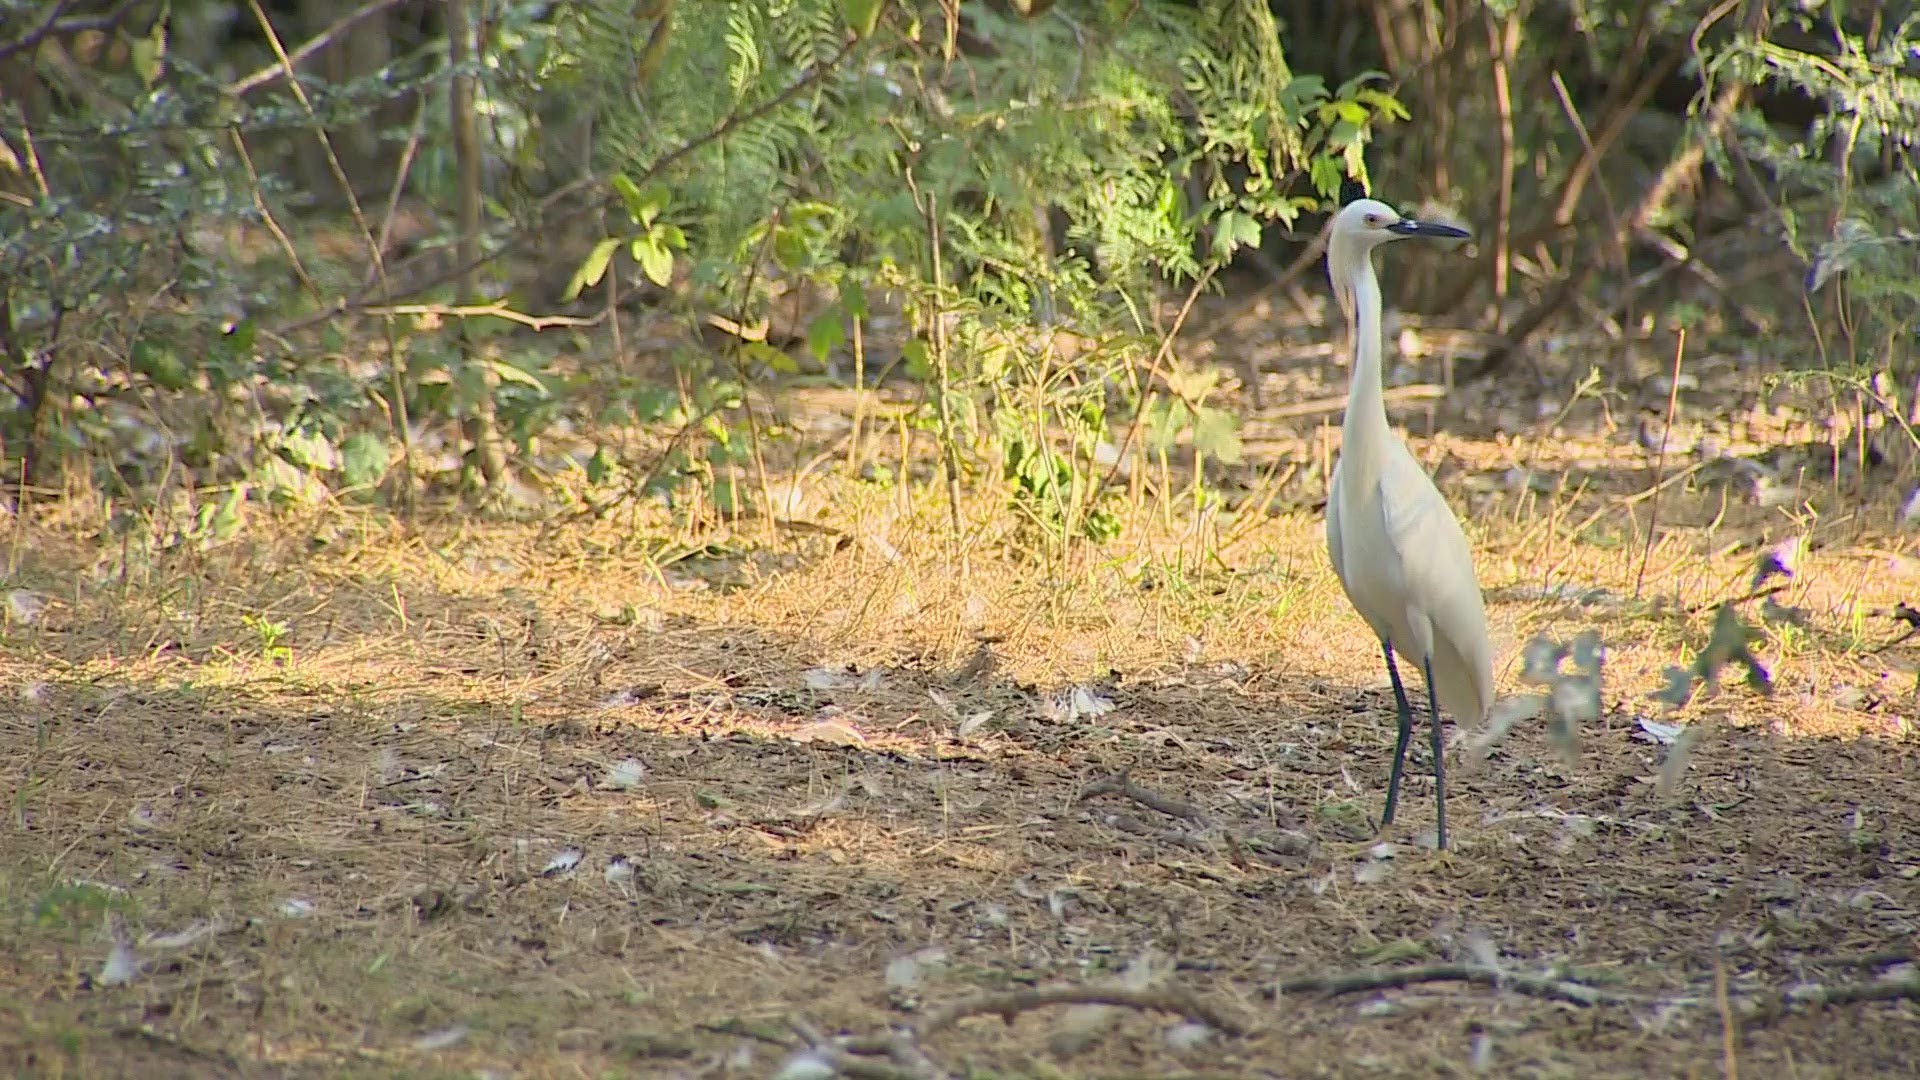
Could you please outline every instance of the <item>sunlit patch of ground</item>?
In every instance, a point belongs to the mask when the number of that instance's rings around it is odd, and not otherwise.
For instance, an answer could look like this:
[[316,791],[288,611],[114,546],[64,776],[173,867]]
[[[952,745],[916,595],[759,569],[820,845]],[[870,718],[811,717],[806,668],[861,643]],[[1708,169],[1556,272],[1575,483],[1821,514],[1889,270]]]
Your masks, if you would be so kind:
[[[771,1076],[807,1031],[874,1037],[919,1022],[922,1059],[863,1057],[872,1074],[1146,1075],[1638,1077],[1708,1075],[1850,1077],[1903,1074],[1920,1039],[1909,956],[1920,918],[1920,781],[1911,734],[1915,651],[1877,611],[1914,598],[1920,577],[1896,544],[1812,521],[1798,534],[1756,515],[1712,524],[1714,492],[1674,485],[1657,512],[1677,527],[1645,553],[1647,500],[1456,490],[1471,516],[1507,693],[1519,692],[1519,647],[1536,634],[1604,636],[1604,713],[1567,761],[1538,722],[1521,724],[1484,762],[1453,754],[1453,853],[1430,851],[1432,781],[1417,744],[1402,821],[1374,836],[1392,737],[1378,653],[1330,578],[1313,512],[1165,530],[1143,511],[1120,540],[1049,563],[1006,555],[1018,538],[991,499],[968,505],[958,538],[934,494],[915,500],[820,469],[813,532],[762,539],[756,526],[670,549],[645,522],[502,527],[431,521],[410,532],[354,512],[251,524],[209,552],[94,546],[75,528],[19,527],[2,664],[11,703],[0,725],[10,836],[0,868],[3,1057],[13,1074],[55,1076]],[[1771,599],[1807,624],[1770,627],[1758,648],[1778,687],[1769,699],[1730,683],[1670,715],[1647,695],[1706,641],[1714,603],[1749,593],[1756,554],[1792,534],[1815,540]],[[1056,1006],[948,1021],[939,1011],[978,994],[1114,982],[1174,1011]],[[1327,996],[1278,987],[1391,969],[1411,981]],[[1670,732],[1641,719],[1700,725],[1685,766],[1661,783]],[[1499,969],[1498,982],[1417,981],[1421,964]],[[1891,1000],[1820,1005],[1782,997],[1813,983]],[[1496,444],[1456,439],[1459,458],[1497,460]]]

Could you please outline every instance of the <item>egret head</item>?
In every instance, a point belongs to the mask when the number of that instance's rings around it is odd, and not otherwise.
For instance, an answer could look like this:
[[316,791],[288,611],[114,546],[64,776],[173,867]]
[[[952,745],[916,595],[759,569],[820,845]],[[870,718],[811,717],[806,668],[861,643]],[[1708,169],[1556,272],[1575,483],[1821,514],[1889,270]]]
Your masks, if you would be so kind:
[[1415,237],[1461,239],[1470,237],[1470,233],[1458,227],[1404,217],[1386,203],[1368,198],[1360,198],[1349,203],[1338,211],[1333,219],[1328,245],[1328,271],[1343,308],[1350,309],[1349,283],[1352,270],[1362,260],[1369,259],[1374,248],[1393,241]]

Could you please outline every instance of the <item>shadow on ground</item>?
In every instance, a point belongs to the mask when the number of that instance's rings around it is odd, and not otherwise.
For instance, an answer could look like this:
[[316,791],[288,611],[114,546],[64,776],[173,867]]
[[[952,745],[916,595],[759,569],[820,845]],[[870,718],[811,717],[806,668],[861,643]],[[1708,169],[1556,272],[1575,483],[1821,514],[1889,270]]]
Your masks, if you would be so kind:
[[[1903,1074],[1920,1039],[1913,982],[1873,982],[1907,961],[1920,915],[1920,792],[1908,742],[1779,740],[1756,728],[1716,727],[1669,798],[1655,794],[1661,749],[1635,740],[1630,720],[1589,732],[1580,762],[1567,767],[1536,730],[1515,734],[1484,765],[1455,767],[1456,852],[1442,857],[1416,842],[1432,819],[1424,761],[1411,768],[1406,818],[1381,839],[1368,828],[1386,773],[1391,712],[1377,691],[1259,680],[1237,656],[1072,691],[1021,687],[996,670],[990,646],[963,665],[886,654],[852,669],[820,667],[827,650],[802,636],[639,611],[614,622],[551,592],[455,593],[372,569],[297,587],[333,599],[332,616],[296,627],[286,663],[229,652],[250,633],[231,594],[209,586],[183,622],[86,595],[4,655],[20,704],[0,732],[13,832],[1,877],[10,918],[0,1056],[17,1076],[769,1076],[798,1044],[793,1017],[825,1032],[880,1033],[977,994],[1131,979],[1185,990],[1251,1033],[1232,1036],[1169,1012],[1055,1007],[955,1021],[919,1043],[935,1063],[971,1075],[1114,1075],[1650,1077],[1714,1074],[1732,1054],[1751,1075],[1854,1077]],[[1288,982],[1443,963],[1502,973],[1484,985],[1453,979],[1275,995]],[[1793,1004],[1782,995],[1809,985],[1894,988],[1879,1002]],[[1135,786],[1087,795],[1089,785],[1124,771]]]

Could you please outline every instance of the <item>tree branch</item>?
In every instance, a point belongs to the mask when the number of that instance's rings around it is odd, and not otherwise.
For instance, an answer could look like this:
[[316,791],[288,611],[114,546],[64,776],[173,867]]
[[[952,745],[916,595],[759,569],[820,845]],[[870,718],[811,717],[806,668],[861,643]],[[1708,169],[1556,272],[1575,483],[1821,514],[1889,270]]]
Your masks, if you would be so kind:
[[30,52],[49,37],[62,37],[89,31],[103,31],[112,29],[119,25],[142,0],[122,0],[107,12],[99,15],[62,18],[63,14],[72,6],[73,0],[55,0],[43,15],[40,22],[12,40],[0,45],[0,63],[21,52]]
[[222,88],[226,95],[238,97],[284,78],[291,78],[295,67],[329,45],[343,33],[365,19],[399,5],[403,0],[371,0],[359,8],[342,17],[288,53],[284,63],[277,60]]
[[[498,248],[388,296],[381,296],[378,289],[366,288],[351,297],[342,297],[325,309],[286,324],[275,331],[284,336],[371,305],[409,298],[453,281],[536,240],[548,236],[557,225],[591,212],[600,204],[592,203],[568,211],[553,221],[544,221],[536,228],[514,230],[512,239]],[[815,67],[771,99],[747,111],[732,114],[704,134],[668,152],[633,180],[642,186],[684,158],[787,105],[839,69],[862,41],[851,36],[833,56]],[[589,175],[566,185],[542,198],[536,208],[536,217],[581,192],[603,183],[603,178]],[[397,276],[420,262],[438,258],[440,253],[429,249],[389,268],[390,276]]]

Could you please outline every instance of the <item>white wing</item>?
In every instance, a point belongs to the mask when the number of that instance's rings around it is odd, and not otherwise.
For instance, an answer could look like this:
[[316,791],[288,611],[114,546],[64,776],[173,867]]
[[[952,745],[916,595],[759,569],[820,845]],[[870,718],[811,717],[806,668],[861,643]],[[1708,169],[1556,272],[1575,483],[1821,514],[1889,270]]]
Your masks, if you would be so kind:
[[1462,721],[1479,722],[1493,702],[1492,654],[1482,596],[1466,536],[1443,496],[1416,459],[1401,446],[1388,456],[1380,481],[1388,539],[1401,567],[1408,606],[1425,614],[1432,624],[1434,639],[1433,673],[1441,706]]
[[1331,474],[1325,510],[1325,529],[1330,560],[1337,577],[1344,582],[1343,553],[1341,538],[1339,484],[1340,464],[1336,461]]

